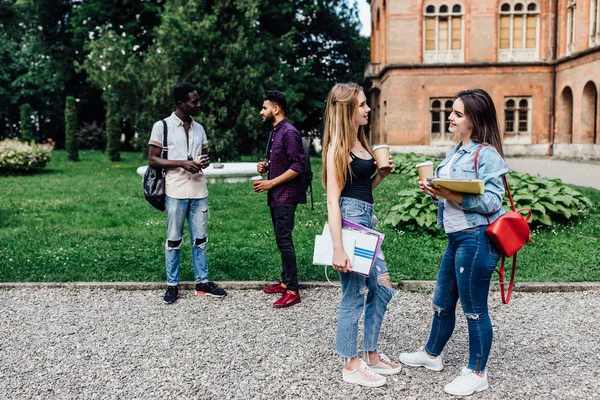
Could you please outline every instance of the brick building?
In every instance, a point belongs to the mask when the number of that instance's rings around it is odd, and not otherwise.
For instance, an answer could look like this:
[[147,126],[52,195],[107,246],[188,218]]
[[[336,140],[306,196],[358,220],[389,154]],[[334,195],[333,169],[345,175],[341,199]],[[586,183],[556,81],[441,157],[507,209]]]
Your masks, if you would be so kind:
[[387,142],[396,151],[440,155],[458,140],[448,132],[448,117],[454,97],[460,90],[479,87],[489,92],[496,104],[506,155],[549,155],[600,159],[600,109],[599,105],[600,75],[600,0],[371,0],[372,25],[371,36],[371,61],[365,72],[372,111],[371,143]]

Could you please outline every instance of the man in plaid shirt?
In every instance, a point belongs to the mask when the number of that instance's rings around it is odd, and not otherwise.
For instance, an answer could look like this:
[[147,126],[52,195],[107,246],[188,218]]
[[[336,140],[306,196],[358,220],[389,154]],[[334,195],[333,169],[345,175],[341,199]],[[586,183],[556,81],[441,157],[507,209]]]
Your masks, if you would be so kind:
[[281,281],[264,288],[265,293],[277,293],[282,294],[281,298],[273,303],[273,307],[278,308],[288,307],[301,301],[298,289],[297,264],[292,235],[296,208],[298,203],[306,203],[306,185],[303,170],[303,151],[301,133],[285,119],[287,102],[283,93],[276,91],[266,91],[263,95],[263,104],[260,114],[264,122],[272,123],[273,127],[270,136],[266,156],[267,161],[262,161],[257,164],[257,171],[262,174],[268,171],[268,180],[255,181],[254,190],[258,192],[268,191],[268,205],[270,209],[277,245],[281,254],[282,264]]

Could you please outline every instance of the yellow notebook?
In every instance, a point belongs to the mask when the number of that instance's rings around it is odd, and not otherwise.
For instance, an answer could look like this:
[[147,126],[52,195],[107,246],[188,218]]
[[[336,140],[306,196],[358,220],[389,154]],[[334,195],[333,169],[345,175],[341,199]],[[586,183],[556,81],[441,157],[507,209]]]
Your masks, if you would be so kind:
[[450,190],[461,193],[482,194],[484,193],[484,181],[476,179],[442,179],[436,178],[432,180],[434,187],[442,186]]

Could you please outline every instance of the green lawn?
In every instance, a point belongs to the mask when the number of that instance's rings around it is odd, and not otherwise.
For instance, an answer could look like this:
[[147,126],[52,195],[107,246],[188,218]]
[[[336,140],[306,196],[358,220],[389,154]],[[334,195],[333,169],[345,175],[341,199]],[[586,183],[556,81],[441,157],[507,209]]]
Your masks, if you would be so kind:
[[[165,215],[147,204],[142,195],[141,178],[134,170],[144,163],[138,153],[122,153],[123,162],[111,163],[101,152],[80,152],[81,162],[67,162],[65,152],[55,150],[51,164],[44,173],[33,175],[0,177],[3,189],[0,204],[0,281],[165,281],[164,263]],[[265,194],[254,194],[250,183],[228,184],[209,184],[210,212],[208,257],[211,280],[275,280],[279,277],[280,261],[276,247]],[[533,231],[533,241],[520,254],[518,281],[600,281],[600,191],[578,188],[594,202],[591,214],[584,220],[564,226]],[[445,244],[444,239],[397,231],[388,227],[378,227],[387,235],[383,247],[393,280],[418,279],[434,279]],[[325,194],[319,182],[320,161],[314,158],[313,167],[317,169],[314,184],[315,211],[308,205],[299,206],[296,217],[295,240],[301,280],[324,280],[323,267],[311,265],[314,236],[320,232],[326,219]],[[393,193],[412,184],[395,175],[385,180],[376,192],[377,215],[382,220],[395,201]],[[182,280],[193,280],[190,263],[189,236],[186,231],[182,257]]]

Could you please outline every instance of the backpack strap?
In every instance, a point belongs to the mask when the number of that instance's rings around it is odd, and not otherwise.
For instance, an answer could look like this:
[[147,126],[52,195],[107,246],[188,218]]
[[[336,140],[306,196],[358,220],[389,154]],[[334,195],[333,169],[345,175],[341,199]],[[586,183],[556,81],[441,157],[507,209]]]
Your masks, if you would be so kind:
[[[163,126],[163,144],[161,152],[161,158],[166,159],[168,159],[168,130],[166,121],[163,118],[162,122]],[[165,169],[161,169],[162,174],[163,178],[167,174],[167,170]]]
[[164,119],[162,120],[163,126],[163,144],[161,154],[161,158],[166,159],[168,158],[168,130],[166,121]]

